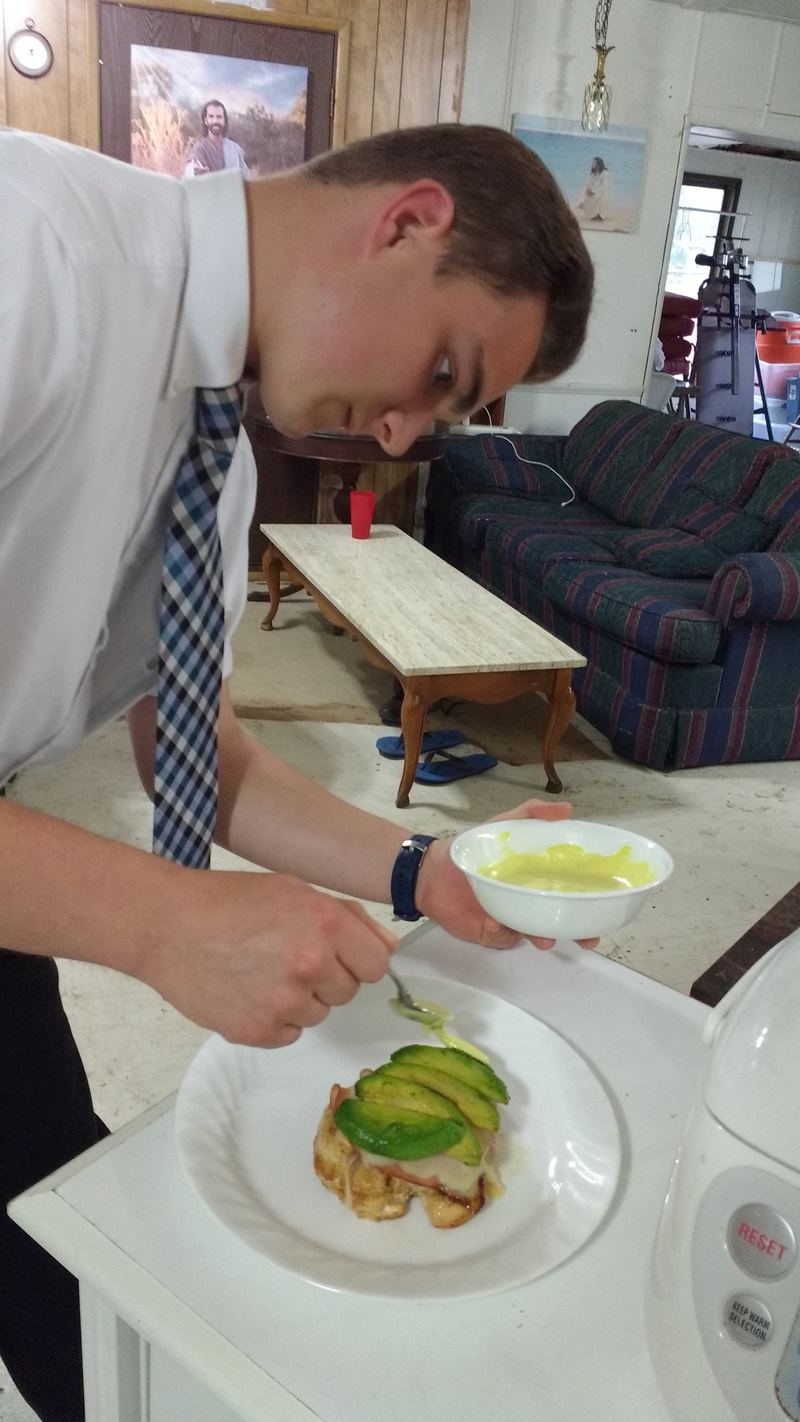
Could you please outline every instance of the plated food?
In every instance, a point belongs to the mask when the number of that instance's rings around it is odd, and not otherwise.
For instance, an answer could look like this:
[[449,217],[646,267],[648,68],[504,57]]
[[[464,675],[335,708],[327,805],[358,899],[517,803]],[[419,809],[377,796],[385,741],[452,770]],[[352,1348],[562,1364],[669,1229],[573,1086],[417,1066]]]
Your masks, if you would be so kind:
[[508,1090],[489,1064],[457,1048],[412,1044],[396,1050],[387,1063],[362,1073],[352,1087],[333,1086],[314,1141],[314,1169],[321,1182],[360,1218],[376,1221],[398,1218],[405,1213],[413,1196],[419,1198],[431,1224],[442,1230],[464,1224],[482,1209],[487,1199],[503,1194],[495,1163],[495,1140],[500,1127],[499,1107],[508,1102]]

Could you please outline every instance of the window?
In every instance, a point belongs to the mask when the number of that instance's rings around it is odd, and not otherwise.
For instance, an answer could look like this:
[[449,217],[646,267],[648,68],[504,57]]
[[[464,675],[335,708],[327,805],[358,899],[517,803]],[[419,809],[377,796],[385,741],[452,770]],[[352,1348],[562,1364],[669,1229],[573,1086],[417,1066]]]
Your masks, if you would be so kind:
[[699,285],[709,276],[709,268],[696,266],[695,257],[699,254],[710,256],[719,254],[724,239],[732,235],[734,216],[739,195],[740,180],[714,177],[686,172],[682,183],[671,252],[666,288],[668,292],[697,297]]

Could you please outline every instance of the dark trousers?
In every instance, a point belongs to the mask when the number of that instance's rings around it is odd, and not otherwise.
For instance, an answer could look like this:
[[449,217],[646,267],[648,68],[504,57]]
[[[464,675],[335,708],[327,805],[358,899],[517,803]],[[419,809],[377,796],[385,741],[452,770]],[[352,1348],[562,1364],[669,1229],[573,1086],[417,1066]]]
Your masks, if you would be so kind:
[[76,1279],[6,1216],[8,1201],[109,1133],[94,1114],[87,1079],[59,996],[57,967],[52,960],[0,950],[0,1355],[21,1394],[43,1422],[84,1422],[78,1286]]

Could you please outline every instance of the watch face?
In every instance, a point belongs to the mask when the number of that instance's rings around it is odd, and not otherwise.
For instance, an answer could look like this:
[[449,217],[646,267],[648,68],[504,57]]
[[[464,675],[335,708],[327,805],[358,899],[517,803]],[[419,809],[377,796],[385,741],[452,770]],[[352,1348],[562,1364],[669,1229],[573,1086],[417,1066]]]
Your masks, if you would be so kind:
[[48,72],[53,62],[53,56],[51,46],[44,36],[33,30],[25,29],[12,35],[8,43],[8,53],[12,64],[18,72],[28,77],[38,77]]

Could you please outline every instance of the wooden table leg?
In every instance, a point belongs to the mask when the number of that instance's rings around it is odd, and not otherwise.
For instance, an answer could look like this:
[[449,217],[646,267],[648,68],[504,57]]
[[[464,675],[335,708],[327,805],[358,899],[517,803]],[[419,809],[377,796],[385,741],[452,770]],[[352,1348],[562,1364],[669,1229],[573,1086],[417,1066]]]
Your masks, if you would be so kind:
[[395,803],[399,809],[409,804],[409,795],[419,759],[425,719],[429,700],[411,680],[404,684],[404,694],[401,709],[401,723],[404,746],[404,763]]
[[553,671],[551,685],[547,692],[550,711],[542,747],[542,759],[547,778],[546,791],[556,794],[562,791],[563,785],[555,770],[554,763],[555,750],[574,713],[576,702],[571,686],[571,670],[569,668]]
[[269,546],[263,556],[262,563],[263,576],[269,592],[269,610],[261,623],[261,630],[272,630],[273,621],[279,607],[281,591],[280,586],[281,572],[284,566],[281,556],[275,549]]

